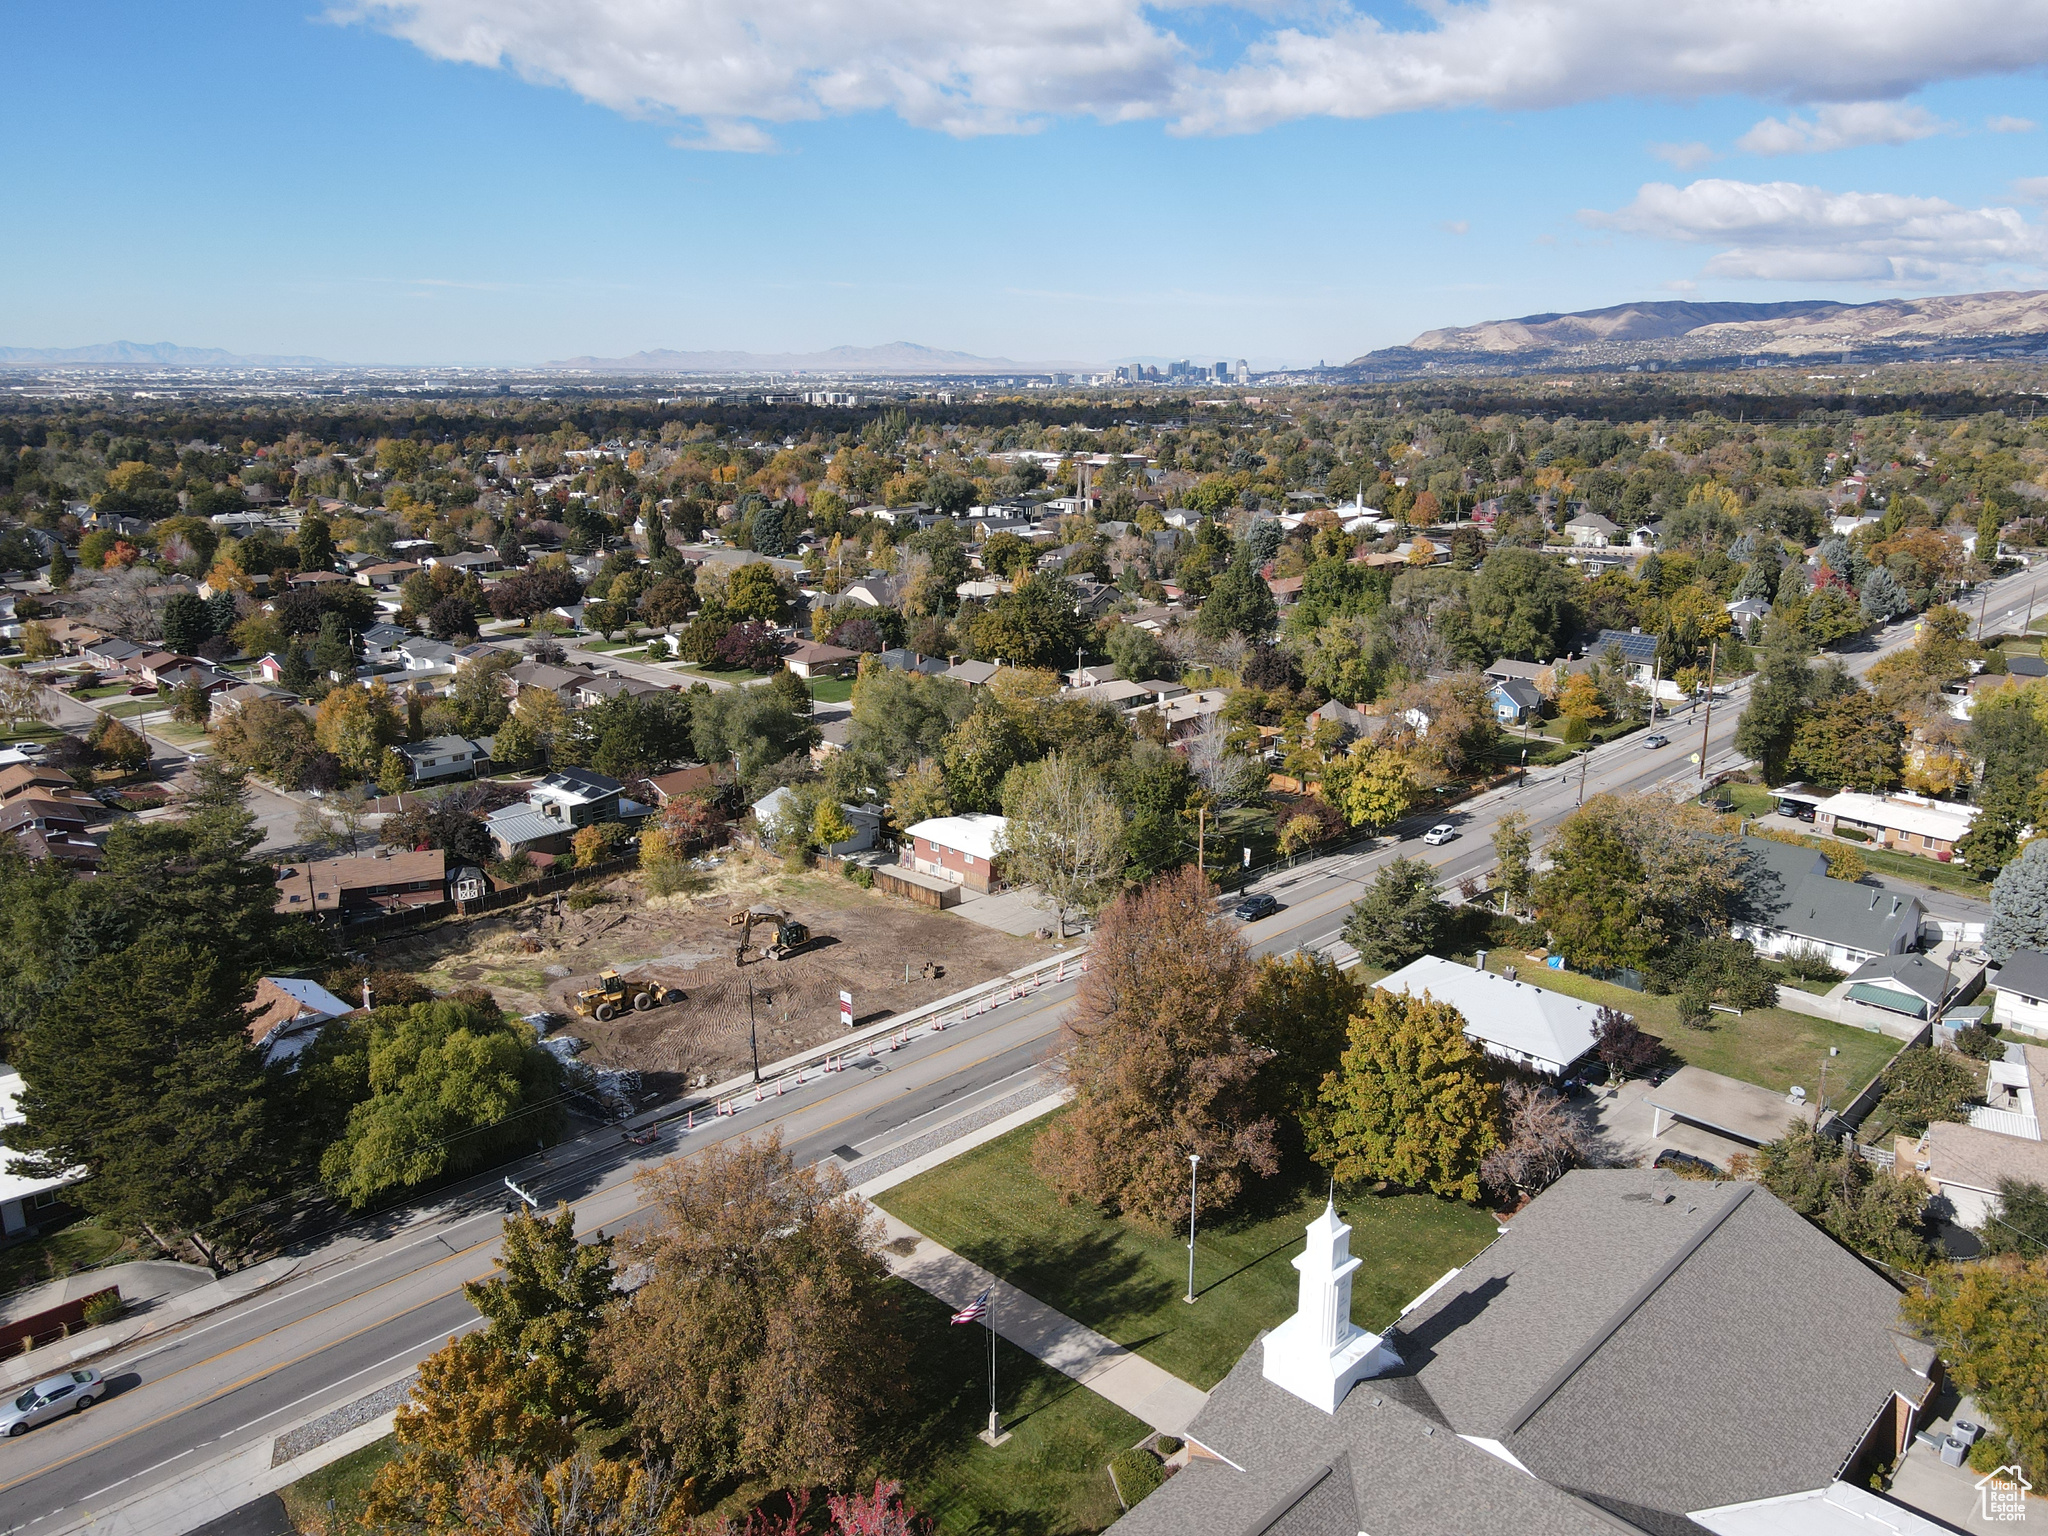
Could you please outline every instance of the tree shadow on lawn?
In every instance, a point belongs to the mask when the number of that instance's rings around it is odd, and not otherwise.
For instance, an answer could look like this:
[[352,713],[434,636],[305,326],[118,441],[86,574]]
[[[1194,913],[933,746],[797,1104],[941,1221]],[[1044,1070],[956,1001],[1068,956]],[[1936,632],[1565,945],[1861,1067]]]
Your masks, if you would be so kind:
[[1100,1317],[1143,1316],[1158,1310],[1174,1297],[1174,1287],[1150,1269],[1144,1257],[1119,1246],[1120,1226],[1111,1225],[1071,1239],[1048,1233],[1021,1240],[998,1237],[981,1238],[960,1248],[963,1255],[1032,1296],[1058,1307],[1062,1298],[1082,1293],[1090,1299],[1090,1312]]

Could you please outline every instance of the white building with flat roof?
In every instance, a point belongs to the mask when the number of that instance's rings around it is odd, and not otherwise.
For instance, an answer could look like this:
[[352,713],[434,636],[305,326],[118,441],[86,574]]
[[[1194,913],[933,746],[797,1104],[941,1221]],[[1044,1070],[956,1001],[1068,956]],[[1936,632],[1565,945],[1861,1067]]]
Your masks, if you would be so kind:
[[1375,984],[1381,989],[1418,998],[1425,995],[1456,1008],[1466,1021],[1465,1034],[1496,1057],[1532,1071],[1559,1076],[1592,1050],[1596,1042],[1598,1007],[1537,986],[1434,956],[1423,956]]

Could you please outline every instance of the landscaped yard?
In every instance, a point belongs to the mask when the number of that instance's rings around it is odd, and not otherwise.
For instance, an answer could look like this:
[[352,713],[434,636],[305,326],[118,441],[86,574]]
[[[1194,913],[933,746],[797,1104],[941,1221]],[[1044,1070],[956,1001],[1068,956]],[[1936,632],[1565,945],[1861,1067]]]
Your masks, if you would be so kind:
[[97,1267],[111,1260],[124,1246],[124,1239],[117,1233],[87,1221],[77,1222],[47,1236],[31,1239],[0,1252],[0,1296],[62,1277],[81,1268]]
[[[1488,955],[1489,971],[1515,963],[1519,979],[1630,1014],[1646,1032],[1656,1035],[1678,1060],[1783,1093],[1796,1083],[1815,1091],[1822,1061],[1830,1061],[1829,1079],[1856,1091],[1869,1081],[1901,1047],[1901,1042],[1884,1035],[1777,1008],[1749,1010],[1740,1016],[1717,1014],[1714,1028],[1694,1029],[1678,1023],[1675,997],[1637,992],[1574,972],[1554,971],[1513,951],[1497,950]],[[1829,1047],[1839,1048],[1840,1056],[1829,1058]]]
[[[1305,1225],[1322,1206],[1327,1186],[1311,1172],[1267,1182],[1230,1217],[1198,1223],[1195,1274],[1198,1302],[1188,1305],[1186,1234],[1150,1234],[1080,1207],[1066,1207],[1030,1168],[1030,1146],[1048,1122],[1034,1122],[883,1194],[877,1203],[920,1231],[1201,1388],[1213,1388],[1256,1337],[1294,1312],[1298,1278],[1289,1261],[1302,1250]],[[1486,1211],[1426,1195],[1384,1195],[1348,1190],[1339,1208],[1354,1228],[1351,1251],[1364,1261],[1354,1280],[1353,1317],[1361,1326],[1381,1331],[1395,1320],[1401,1307],[1494,1239],[1496,1222]]]
[[1733,803],[1736,814],[1745,817],[1757,817],[1774,813],[1777,804],[1763,786],[1732,782],[1722,784],[1710,793],[1710,797],[1717,797]]
[[817,702],[833,703],[846,702],[851,699],[854,683],[854,679],[833,677],[819,677],[808,680],[812,696]]
[[763,680],[763,675],[748,669],[721,670],[677,663],[669,665],[678,673],[692,679],[699,678],[726,682],[738,686]]

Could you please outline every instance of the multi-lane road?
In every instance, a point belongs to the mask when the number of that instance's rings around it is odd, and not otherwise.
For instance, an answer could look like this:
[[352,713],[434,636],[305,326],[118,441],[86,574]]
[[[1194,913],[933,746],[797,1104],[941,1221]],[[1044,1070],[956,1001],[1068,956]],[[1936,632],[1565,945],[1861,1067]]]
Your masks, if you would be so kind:
[[[388,1380],[476,1319],[459,1288],[489,1274],[505,1200],[500,1175],[507,1172],[547,1204],[561,1198],[575,1205],[580,1230],[616,1232],[649,1218],[638,1170],[723,1138],[777,1128],[801,1161],[867,1154],[1043,1079],[1073,987],[1071,981],[808,1083],[736,1116],[686,1134],[670,1124],[653,1147],[633,1147],[606,1130],[331,1238],[309,1251],[291,1278],[243,1302],[96,1362],[113,1390],[87,1413],[50,1423],[0,1449],[0,1536],[32,1531],[44,1536],[89,1525],[95,1515]],[[1682,713],[1661,726],[1672,745],[1650,750],[1632,736],[1468,803],[1450,817],[1461,836],[1440,848],[1420,844],[1421,820],[1354,852],[1293,867],[1261,882],[1284,906],[1246,931],[1260,953],[1329,948],[1361,886],[1396,853],[1426,857],[1449,886],[1492,866],[1490,833],[1504,813],[1522,811],[1540,836],[1595,792],[1682,792],[1699,779],[1690,754],[1703,751],[1707,773],[1733,760],[1731,740],[1745,697],[1739,685],[1707,712]],[[1991,631],[2024,610],[2031,596],[2024,576],[1993,589],[1984,608]],[[1913,639],[1903,626],[1844,658],[1856,672]],[[1928,898],[1937,912],[1968,905],[1937,891]]]

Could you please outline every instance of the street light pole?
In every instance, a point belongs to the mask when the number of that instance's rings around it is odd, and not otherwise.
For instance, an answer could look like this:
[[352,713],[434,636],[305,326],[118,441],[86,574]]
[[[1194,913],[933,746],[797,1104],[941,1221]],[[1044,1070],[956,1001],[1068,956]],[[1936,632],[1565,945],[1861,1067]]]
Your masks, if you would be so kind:
[[1200,1155],[1191,1153],[1189,1157],[1191,1169],[1190,1204],[1190,1234],[1188,1242],[1189,1258],[1188,1285],[1184,1300],[1191,1304],[1195,1302],[1194,1277],[1196,1221],[1197,1178]]

